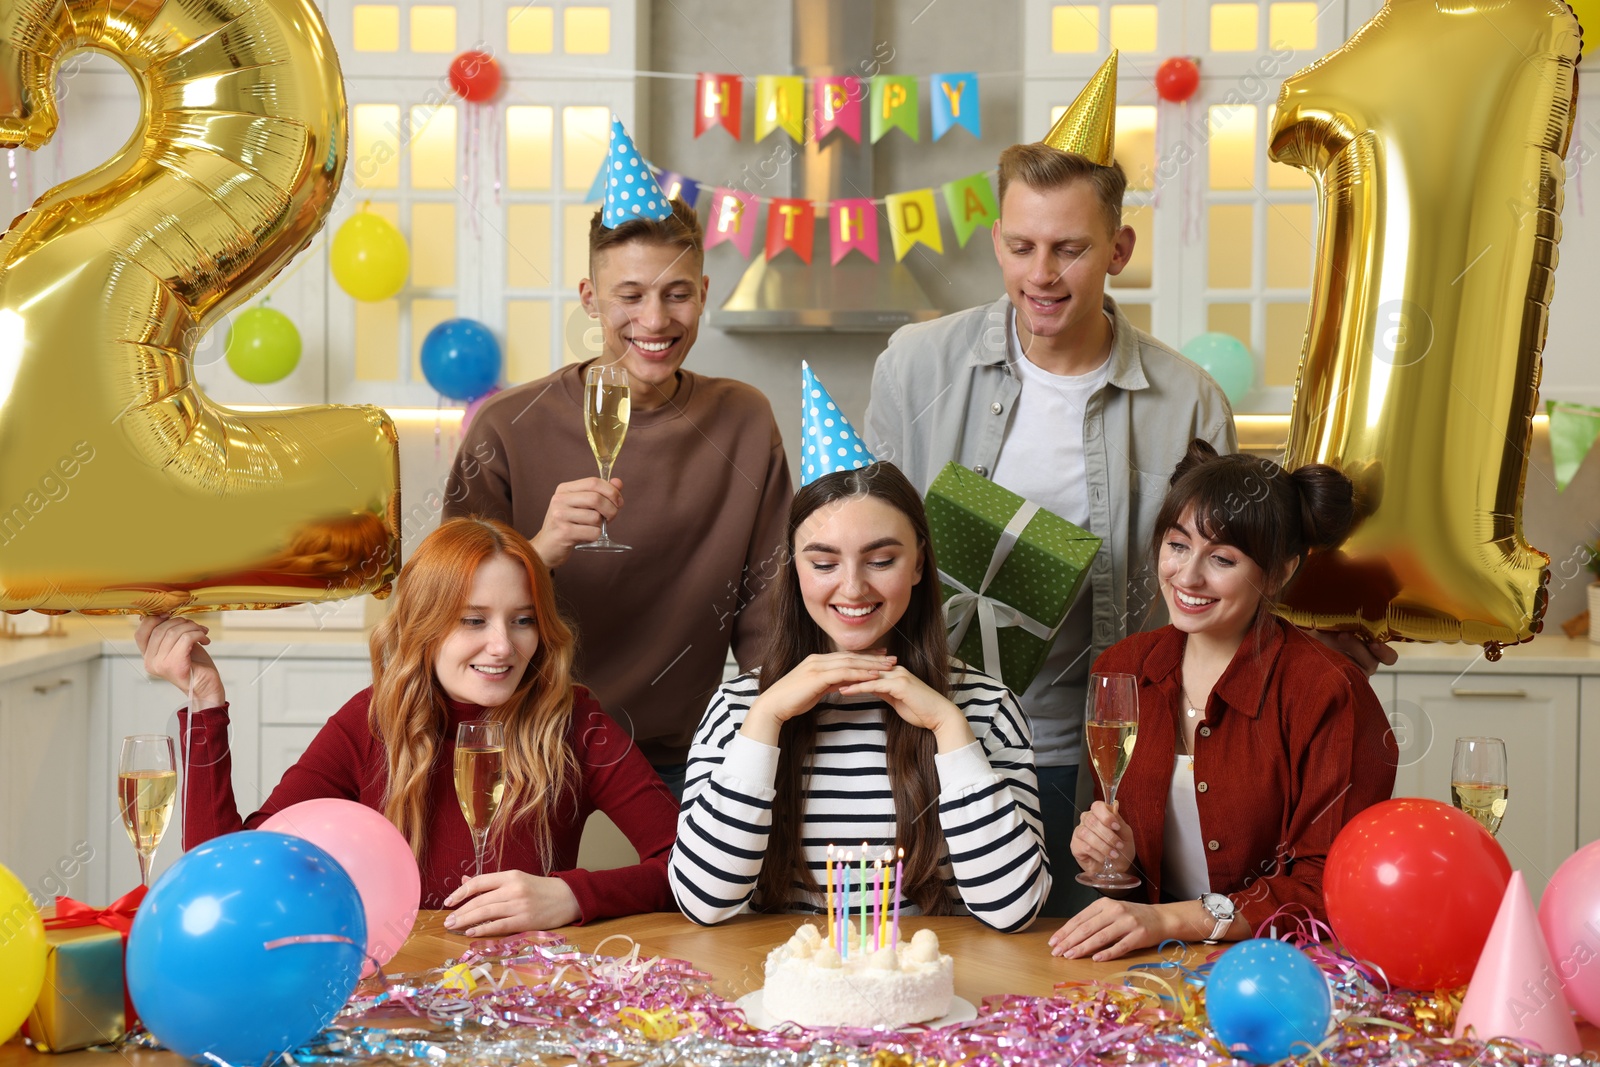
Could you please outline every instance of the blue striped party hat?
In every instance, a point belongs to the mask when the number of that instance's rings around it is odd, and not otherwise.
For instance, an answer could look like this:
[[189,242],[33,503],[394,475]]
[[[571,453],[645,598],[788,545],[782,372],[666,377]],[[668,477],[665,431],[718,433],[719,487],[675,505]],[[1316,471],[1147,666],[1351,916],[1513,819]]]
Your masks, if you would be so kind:
[[802,487],[827,474],[865,467],[875,462],[848,420],[806,362],[802,362]]
[[619,119],[613,116],[606,168],[605,194],[602,211],[602,225],[610,230],[632,219],[662,220],[672,213],[671,205]]

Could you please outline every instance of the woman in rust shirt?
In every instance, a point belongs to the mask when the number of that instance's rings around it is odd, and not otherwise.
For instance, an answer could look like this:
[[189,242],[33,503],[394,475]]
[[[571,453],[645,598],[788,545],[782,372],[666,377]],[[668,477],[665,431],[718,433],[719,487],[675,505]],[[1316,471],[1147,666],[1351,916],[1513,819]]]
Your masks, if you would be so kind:
[[1328,465],[1306,465],[1289,474],[1272,462],[1245,455],[1222,456],[1198,439],[1176,470],[1157,522],[1154,550],[1170,625],[1120,641],[1098,659],[1094,671],[1133,674],[1138,680],[1140,730],[1113,809],[1098,799],[1080,821],[1071,846],[1083,869],[1131,869],[1144,883],[1126,899],[1101,898],[1061,927],[1050,939],[1053,954],[1106,960],[1173,939],[1242,940],[1287,904],[1325,919],[1321,883],[1325,857],[1337,833],[1355,814],[1392,793],[1398,754],[1387,720],[1364,674],[1347,659],[1271,613],[1274,600],[1309,551],[1340,544],[1352,524],[1352,483]]

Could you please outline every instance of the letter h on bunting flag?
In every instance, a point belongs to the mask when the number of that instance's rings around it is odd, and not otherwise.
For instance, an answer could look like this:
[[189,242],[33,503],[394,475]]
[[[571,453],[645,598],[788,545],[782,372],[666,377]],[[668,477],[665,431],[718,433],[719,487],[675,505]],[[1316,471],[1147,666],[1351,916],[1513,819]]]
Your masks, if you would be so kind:
[[742,114],[742,79],[736,74],[701,73],[697,81],[694,137],[698,138],[710,128],[720,126],[728,130],[735,139],[739,139]]
[[878,226],[876,206],[870,198],[833,200],[830,207],[831,264],[836,265],[852,250],[859,251],[874,263],[879,262],[878,239]]

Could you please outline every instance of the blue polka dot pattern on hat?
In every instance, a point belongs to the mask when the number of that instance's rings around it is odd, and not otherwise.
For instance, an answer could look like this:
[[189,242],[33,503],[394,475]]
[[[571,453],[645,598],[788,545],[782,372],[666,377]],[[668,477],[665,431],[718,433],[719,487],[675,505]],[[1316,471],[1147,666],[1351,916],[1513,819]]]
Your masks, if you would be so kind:
[[642,161],[634,145],[619,119],[613,117],[608,156],[609,166],[604,169],[607,187],[602,212],[602,224],[607,228],[614,228],[631,219],[642,218],[661,220],[671,215],[671,206],[647,164]]
[[876,461],[865,448],[849,421],[837,407],[808,364],[802,362],[802,436],[804,447],[801,475],[802,486],[828,474],[865,467]]

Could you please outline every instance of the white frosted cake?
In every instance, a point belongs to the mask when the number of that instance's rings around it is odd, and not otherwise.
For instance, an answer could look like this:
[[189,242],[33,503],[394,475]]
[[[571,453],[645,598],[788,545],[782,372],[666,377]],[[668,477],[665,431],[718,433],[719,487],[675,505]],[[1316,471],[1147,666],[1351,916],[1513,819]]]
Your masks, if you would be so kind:
[[941,954],[936,933],[926,929],[917,931],[908,944],[863,953],[852,950],[845,959],[823,939],[816,925],[805,924],[784,944],[773,950],[766,959],[762,1007],[771,1017],[810,1027],[896,1028],[937,1019],[950,1012],[954,994],[952,957]]

